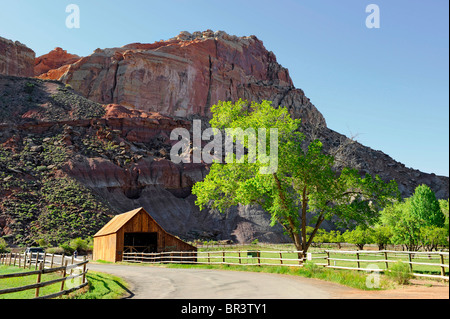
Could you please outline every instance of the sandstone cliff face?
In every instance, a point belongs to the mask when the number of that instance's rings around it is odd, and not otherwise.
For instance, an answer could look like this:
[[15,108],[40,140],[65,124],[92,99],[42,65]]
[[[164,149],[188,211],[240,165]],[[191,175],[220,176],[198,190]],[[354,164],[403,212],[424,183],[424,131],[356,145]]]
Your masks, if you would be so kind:
[[59,47],[58,47],[46,54],[36,58],[34,64],[34,75],[37,76],[46,73],[51,70],[54,70],[66,65],[71,64],[75,62],[81,58],[77,55],[71,54]]
[[246,37],[231,36],[223,32],[204,31],[192,34],[183,32],[175,38],[151,44],[133,43],[120,48],[98,49],[91,55],[83,58],[72,64],[39,76],[45,79],[57,79],[71,86],[86,97],[102,104],[117,103],[133,109],[137,108],[144,111],[155,111],[167,115],[186,117],[193,114],[203,116],[209,116],[209,107],[221,100],[236,100],[240,98],[256,101],[265,99],[274,101],[274,105],[286,105],[294,116],[317,125],[325,125],[325,120],[300,89],[294,87],[288,71],[277,63],[275,55],[266,50],[262,42],[254,36]]
[[33,66],[34,66],[35,52],[24,45],[17,41],[14,42],[10,40],[0,37],[0,74],[6,75],[21,76],[25,77],[34,75]]

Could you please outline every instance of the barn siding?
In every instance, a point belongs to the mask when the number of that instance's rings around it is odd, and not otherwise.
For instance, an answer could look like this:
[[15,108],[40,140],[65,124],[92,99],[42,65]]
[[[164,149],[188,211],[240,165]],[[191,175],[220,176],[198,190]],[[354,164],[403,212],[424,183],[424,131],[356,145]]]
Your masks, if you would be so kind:
[[102,260],[115,262],[117,260],[115,252],[116,242],[116,234],[107,235],[98,237],[94,237],[94,245],[93,260]]

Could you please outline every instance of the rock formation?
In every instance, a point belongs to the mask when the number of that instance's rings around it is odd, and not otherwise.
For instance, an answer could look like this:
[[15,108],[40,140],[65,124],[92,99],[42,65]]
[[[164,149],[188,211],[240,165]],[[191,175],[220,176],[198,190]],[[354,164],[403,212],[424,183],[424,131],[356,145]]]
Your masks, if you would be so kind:
[[57,69],[65,65],[71,64],[75,62],[81,58],[77,55],[71,54],[59,47],[58,47],[46,54],[36,58],[34,65],[34,75],[37,76],[46,73],[51,70]]
[[214,32],[209,30],[202,33],[198,32],[193,34],[183,32],[175,38],[151,44],[132,43],[119,48],[97,49],[92,55],[82,58],[77,62],[40,76],[40,78],[61,80],[86,97],[102,104],[117,103],[133,109],[159,112],[165,115],[185,117],[193,114],[203,116],[209,116],[209,108],[219,100],[236,100],[240,98],[256,101],[265,99],[274,101],[274,105],[287,105],[294,116],[317,125],[325,125],[325,120],[300,89],[294,87],[287,69],[278,64],[274,54],[266,50],[262,42],[254,36],[244,37],[231,36],[222,31]]
[[10,40],[0,37],[0,74],[6,75],[21,76],[33,76],[34,74],[33,68],[34,64],[35,55],[34,51],[30,49],[23,44],[17,41],[14,42]]

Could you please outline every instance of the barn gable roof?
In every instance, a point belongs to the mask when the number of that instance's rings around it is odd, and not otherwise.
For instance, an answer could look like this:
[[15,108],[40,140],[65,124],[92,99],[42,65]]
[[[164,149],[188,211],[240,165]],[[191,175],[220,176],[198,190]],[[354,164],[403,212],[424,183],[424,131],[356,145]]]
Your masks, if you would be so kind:
[[143,211],[150,216],[151,219],[154,220],[151,216],[144,208],[140,207],[131,211],[114,216],[111,220],[94,235],[94,237],[102,236],[107,235],[114,233],[115,233],[131,219],[137,214],[141,211]]

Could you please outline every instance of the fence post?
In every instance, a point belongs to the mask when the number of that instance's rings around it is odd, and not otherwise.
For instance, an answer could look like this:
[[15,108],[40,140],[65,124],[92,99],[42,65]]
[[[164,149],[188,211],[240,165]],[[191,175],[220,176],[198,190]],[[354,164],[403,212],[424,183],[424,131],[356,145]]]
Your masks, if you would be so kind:
[[443,266],[445,262],[444,259],[444,255],[441,253],[439,253],[441,266],[441,275],[444,276],[445,276],[445,267]]
[[[86,270],[87,264],[85,263],[83,266],[83,270],[82,283],[85,283],[86,281]],[[84,256],[83,258],[83,262],[86,262],[87,259],[87,256]]]
[[388,260],[388,255],[386,251],[384,251],[384,254],[386,262],[385,261],[386,271],[388,268],[388,263],[389,265]]
[[[37,276],[37,280],[36,283],[40,283],[41,282],[41,278],[43,266],[43,265],[42,261],[39,265],[39,269],[40,271]],[[39,296],[39,292],[40,288],[38,287],[36,287],[35,292],[35,297],[37,298]]]
[[24,254],[24,270],[26,268],[27,256],[26,251]]
[[[65,261],[64,264],[64,268],[62,273],[62,277],[63,279],[66,275],[66,270],[68,269],[66,269],[68,262],[69,261]],[[61,287],[60,291],[63,291],[64,289],[65,280],[64,279],[61,283]]]
[[412,256],[410,255],[412,255],[409,251],[408,254],[409,266],[411,273],[413,270],[413,266],[411,262],[412,262]]
[[358,270],[360,268],[359,255],[359,251],[356,251],[357,266]]
[[258,266],[260,266],[260,251],[257,251],[257,254]]
[[223,261],[224,264],[225,262],[225,251],[222,251]]
[[279,252],[280,260],[280,264],[283,264],[282,255],[281,251]]
[[50,268],[53,268],[54,258],[54,252],[51,257],[51,261]]
[[330,255],[329,251],[326,251],[327,255],[327,265],[329,268],[330,264],[330,260],[329,257],[330,259]]
[[36,254],[35,266],[35,270],[39,269],[38,268],[38,259],[40,254],[38,251]]

